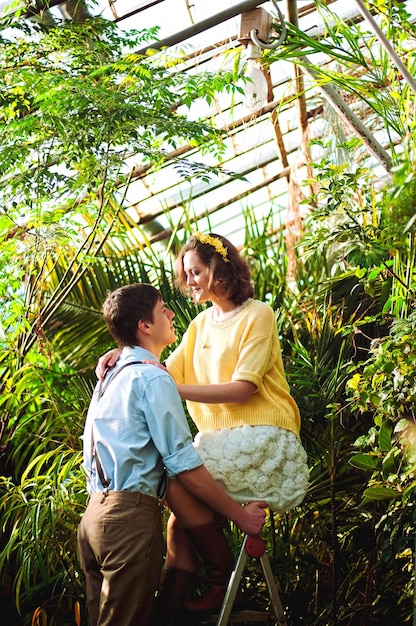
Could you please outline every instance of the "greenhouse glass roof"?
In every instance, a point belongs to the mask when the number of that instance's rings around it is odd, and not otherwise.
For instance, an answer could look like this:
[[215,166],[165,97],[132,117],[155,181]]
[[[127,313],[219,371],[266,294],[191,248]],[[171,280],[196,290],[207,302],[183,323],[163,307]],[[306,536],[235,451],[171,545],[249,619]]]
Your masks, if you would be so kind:
[[[268,97],[254,111],[244,94],[220,93],[213,103],[195,102],[186,114],[192,117],[204,116],[213,120],[216,126],[226,131],[223,171],[217,176],[190,182],[182,177],[173,158],[180,156],[186,166],[187,161],[216,165],[214,155],[200,153],[191,145],[179,147],[175,154],[168,155],[162,168],[156,172],[132,155],[128,166],[133,169],[132,181],[127,193],[128,216],[147,230],[152,242],[165,238],[172,223],[177,224],[183,217],[184,206],[197,220],[200,228],[206,228],[205,216],[209,215],[210,228],[231,238],[238,246],[241,242],[244,210],[249,207],[259,220],[272,212],[275,218],[275,226],[296,224],[304,209],[301,201],[312,193],[305,180],[309,177],[308,163],[319,158],[321,148],[310,144],[310,139],[326,139],[336,134],[351,136],[364,133],[365,158],[382,180],[386,175],[389,163],[388,140],[381,119],[365,108],[365,103],[349,93],[328,93],[309,71],[296,71],[295,63],[280,59],[276,53],[268,71]],[[319,6],[309,0],[268,1],[262,4],[253,0],[237,1],[207,0],[98,0],[93,13],[114,21],[124,30],[159,27],[158,39],[145,47],[155,49],[157,54],[187,54],[186,72],[199,72],[229,69],[239,54],[239,62],[244,66],[246,48],[241,39],[243,28],[242,16],[260,7],[271,16],[276,26],[267,43],[273,44],[281,29],[279,14],[316,41],[325,37],[325,22]],[[374,38],[374,46],[382,45],[371,31],[371,25],[360,10],[361,0],[339,0],[327,3],[331,12],[350,23],[362,23],[363,32]],[[50,15],[74,17],[74,2],[52,2]],[[356,123],[355,128],[341,119],[334,97],[340,97]],[[323,52],[314,54],[313,64],[327,66],[332,60]],[[409,0],[403,3],[412,15],[416,15],[416,0]],[[82,4],[77,3],[79,12],[84,10]]]

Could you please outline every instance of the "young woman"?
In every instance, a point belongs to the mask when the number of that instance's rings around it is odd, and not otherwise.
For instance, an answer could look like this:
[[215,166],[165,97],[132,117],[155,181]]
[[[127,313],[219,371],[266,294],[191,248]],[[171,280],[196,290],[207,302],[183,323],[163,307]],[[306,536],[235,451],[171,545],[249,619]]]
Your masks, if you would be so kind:
[[[194,444],[209,471],[238,502],[265,501],[272,510],[282,512],[301,503],[308,488],[308,471],[305,452],[299,439],[300,417],[298,408],[290,393],[284,372],[274,313],[270,306],[253,298],[254,293],[249,266],[230,242],[220,235],[196,233],[182,249],[175,264],[177,285],[181,291],[192,296],[195,302],[211,302],[212,306],[200,313],[190,324],[179,346],[167,359],[166,366],[177,385],[181,397],[186,400],[189,413],[198,429]],[[177,481],[169,481],[167,500],[172,512],[167,529],[167,555],[161,582],[159,612],[154,623],[174,624],[173,614],[182,600],[195,568],[195,553],[203,563],[208,587],[202,596],[184,603],[185,609],[193,611],[205,611],[219,609],[235,562],[214,512],[198,501],[191,501]],[[97,373],[116,361],[116,356],[103,356],[100,361]]]

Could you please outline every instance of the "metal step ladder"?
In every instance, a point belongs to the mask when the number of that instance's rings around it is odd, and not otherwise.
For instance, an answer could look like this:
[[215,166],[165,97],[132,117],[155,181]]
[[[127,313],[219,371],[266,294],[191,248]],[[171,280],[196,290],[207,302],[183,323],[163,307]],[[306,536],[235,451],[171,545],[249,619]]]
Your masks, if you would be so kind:
[[[248,556],[259,559],[263,570],[273,608],[278,624],[282,626],[288,626],[271,568],[269,559],[266,553],[266,546],[264,540],[260,537],[252,537],[245,535],[240,552],[234,569],[231,575],[220,613],[216,622],[217,626],[227,626],[229,622],[230,616],[235,599]],[[241,620],[245,623],[256,622],[255,615],[256,611],[252,611],[253,617],[251,621],[248,612],[241,612]],[[243,613],[246,613],[246,618],[243,617]],[[237,612],[235,616],[238,622]]]

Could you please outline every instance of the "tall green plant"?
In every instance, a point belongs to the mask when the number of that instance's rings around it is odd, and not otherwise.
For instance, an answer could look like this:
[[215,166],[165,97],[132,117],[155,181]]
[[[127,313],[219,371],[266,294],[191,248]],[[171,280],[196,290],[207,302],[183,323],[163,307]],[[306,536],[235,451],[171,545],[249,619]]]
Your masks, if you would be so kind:
[[15,605],[24,623],[29,623],[36,605],[42,605],[51,622],[59,625],[58,617],[66,606],[69,614],[73,613],[77,601],[84,596],[76,549],[76,528],[85,504],[86,496],[81,467],[80,438],[87,399],[91,392],[91,387],[77,377],[64,374],[58,370],[49,369],[46,358],[42,364],[27,363],[15,372],[3,388],[2,403],[2,418],[8,417],[8,439],[0,483],[1,537],[0,568],[3,583],[11,577]]
[[[156,34],[156,29],[123,33],[114,22],[92,17],[81,23],[65,21],[53,26],[29,20],[25,16],[16,13],[0,20],[0,110],[2,118],[2,142],[0,150],[0,297],[3,303],[1,320],[2,342],[23,358],[42,335],[42,328],[62,305],[96,258],[110,233],[122,236],[124,228],[119,222],[120,213],[127,203],[127,189],[135,177],[135,159],[157,168],[169,152],[189,142],[220,157],[223,135],[205,120],[188,121],[186,115],[178,113],[178,102],[189,106],[193,99],[204,96],[210,100],[216,91],[230,85],[232,78],[230,72],[216,75],[203,73],[197,79],[180,71],[180,60],[135,53],[137,49]],[[187,162],[185,176],[208,177],[218,170],[200,163]],[[52,293],[47,288],[48,277],[57,265],[64,267],[61,258],[71,259]]]
[[372,419],[368,432],[355,441],[355,452],[350,461],[352,465],[365,473],[367,482],[363,495],[363,505],[378,502],[380,513],[377,525],[381,563],[402,580],[403,590],[401,601],[402,615],[409,620],[415,600],[413,579],[414,571],[414,538],[416,530],[416,517],[414,509],[414,501],[416,494],[416,396],[415,359],[413,347],[416,335],[416,313],[414,309],[406,320],[394,320],[389,335],[373,343],[368,359],[354,368],[347,387],[352,408],[360,414],[371,415]]

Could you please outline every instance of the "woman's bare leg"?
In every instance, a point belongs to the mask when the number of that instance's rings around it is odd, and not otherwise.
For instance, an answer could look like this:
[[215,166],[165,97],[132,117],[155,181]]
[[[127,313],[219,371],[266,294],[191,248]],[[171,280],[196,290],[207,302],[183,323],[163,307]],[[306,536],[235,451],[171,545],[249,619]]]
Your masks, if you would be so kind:
[[216,517],[214,511],[184,488],[180,482],[176,480],[169,480],[168,483],[166,497],[170,509],[175,515],[182,527],[189,528],[201,525],[213,520]]
[[167,549],[165,566],[174,567],[194,572],[196,569],[195,554],[187,536],[183,529],[191,528],[201,526],[215,519],[214,511],[187,491],[178,481],[170,480],[168,484],[166,498],[172,513],[168,521],[167,528]]

